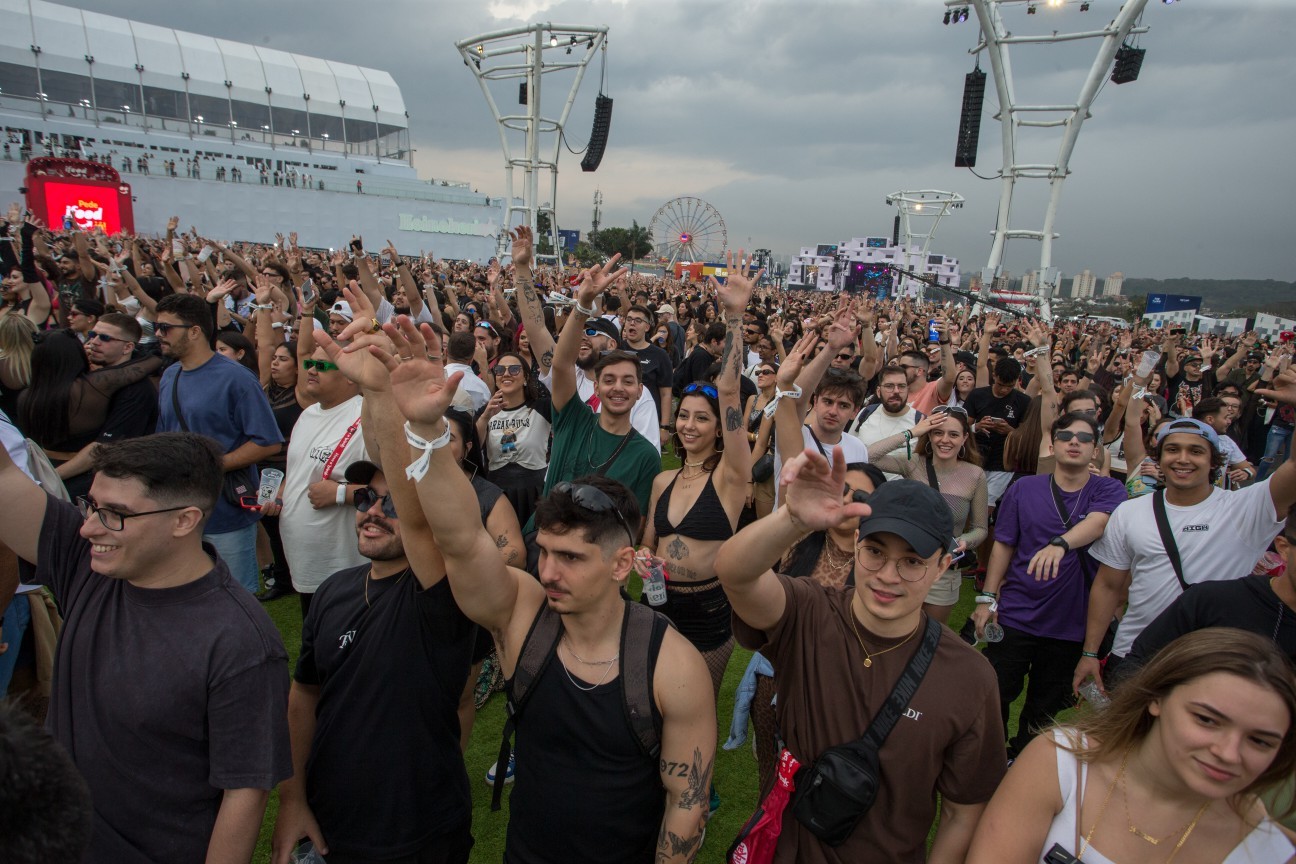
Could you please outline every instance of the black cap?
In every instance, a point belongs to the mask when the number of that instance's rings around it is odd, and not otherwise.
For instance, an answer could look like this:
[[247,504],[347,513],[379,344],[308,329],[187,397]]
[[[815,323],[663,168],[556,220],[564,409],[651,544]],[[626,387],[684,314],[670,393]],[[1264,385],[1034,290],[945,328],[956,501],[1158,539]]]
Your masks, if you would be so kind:
[[584,325],[585,329],[595,329],[610,337],[619,344],[620,336],[618,329],[610,320],[601,317],[589,318]]
[[364,485],[369,485],[375,475],[382,472],[380,466],[370,461],[361,460],[352,463],[346,468],[344,479],[349,483]]
[[954,532],[952,512],[940,493],[925,484],[910,480],[898,480],[885,483],[870,495],[867,503],[873,512],[859,521],[860,537],[881,533],[895,534],[905,540],[919,556],[926,558],[938,551],[949,551]]
[[975,373],[978,365],[978,359],[976,354],[968,351],[959,351],[954,354],[953,358],[956,364],[963,364]]

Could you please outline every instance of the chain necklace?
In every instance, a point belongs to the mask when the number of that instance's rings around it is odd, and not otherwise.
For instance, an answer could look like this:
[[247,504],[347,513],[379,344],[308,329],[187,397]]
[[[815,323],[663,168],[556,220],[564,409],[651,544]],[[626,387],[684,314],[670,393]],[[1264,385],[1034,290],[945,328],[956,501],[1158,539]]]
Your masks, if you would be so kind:
[[[364,597],[367,608],[371,608],[369,593],[369,585],[373,580],[372,576],[373,570],[372,565],[365,575],[364,590]],[[396,580],[397,585],[411,572],[411,568],[407,567]]]
[[[1118,771],[1108,788],[1102,804],[1092,826],[1084,838],[1077,855],[1077,859],[1082,858],[1110,802],[1113,793],[1118,783],[1122,788],[1122,793],[1125,803],[1127,825],[1129,832],[1138,836],[1154,845],[1173,836],[1173,832],[1164,838],[1154,838],[1144,833],[1135,827],[1129,817],[1128,798],[1123,778],[1131,750],[1127,748]],[[1165,864],[1171,864],[1212,802],[1207,800],[1187,825],[1167,860]]]
[[1200,818],[1212,802],[1208,800],[1200,807],[1196,814],[1184,828],[1176,829],[1160,839],[1144,832],[1133,824],[1128,805],[1128,789],[1123,773],[1117,776],[1121,789],[1128,831],[1154,846],[1178,833],[1182,835],[1175,851],[1181,846]]
[[[1286,603],[1279,597],[1277,618],[1271,639],[1274,645],[1278,646],[1278,638],[1281,626],[1283,620]],[[1274,589],[1274,582],[1279,577],[1273,577],[1269,580],[1271,590],[1277,593]]]
[[824,576],[835,577],[853,562],[854,558],[853,551],[840,550],[830,537],[826,537],[821,559],[823,564]]
[[564,671],[572,685],[582,692],[590,692],[604,684],[619,659],[619,651],[611,660],[590,661],[580,657],[572,648],[568,638],[565,643],[568,651],[575,659],[584,664],[594,666],[605,665],[606,668],[603,675],[596,684],[585,686],[578,682],[576,678],[572,676],[565,662],[559,659]]
[[922,627],[922,618],[912,632],[897,644],[885,649],[874,652],[869,652],[857,628],[853,608],[848,610],[851,627],[865,655],[862,666],[869,669],[873,664],[873,658],[897,649],[907,643]]

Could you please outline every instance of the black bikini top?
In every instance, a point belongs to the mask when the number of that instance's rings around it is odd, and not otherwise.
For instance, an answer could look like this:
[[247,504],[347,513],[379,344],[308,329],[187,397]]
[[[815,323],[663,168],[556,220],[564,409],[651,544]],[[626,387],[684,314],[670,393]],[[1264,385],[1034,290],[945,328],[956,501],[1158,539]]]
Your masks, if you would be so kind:
[[671,495],[679,474],[679,472],[659,498],[654,513],[654,530],[658,538],[677,534],[688,539],[707,541],[725,541],[734,535],[733,527],[713,485],[713,474],[709,474],[705,485],[696,502],[678,525],[671,525],[668,515]]

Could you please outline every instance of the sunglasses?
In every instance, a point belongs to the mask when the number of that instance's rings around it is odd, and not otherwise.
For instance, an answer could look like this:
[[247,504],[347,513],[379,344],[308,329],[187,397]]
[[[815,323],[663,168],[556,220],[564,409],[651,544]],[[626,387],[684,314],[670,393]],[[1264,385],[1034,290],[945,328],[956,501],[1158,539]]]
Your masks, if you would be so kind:
[[602,331],[595,328],[586,328],[584,331],[584,335],[590,337],[594,337],[602,335],[607,335]]
[[941,405],[934,408],[932,412],[933,415],[939,413],[960,415],[967,418],[969,415],[966,409],[960,406]]
[[1085,444],[1093,443],[1097,438],[1093,433],[1085,431],[1080,431],[1060,430],[1053,435],[1056,441],[1068,442],[1074,439]]
[[495,367],[495,375],[518,376],[522,374],[523,368],[521,364],[500,364]]
[[303,369],[310,371],[316,370],[321,372],[336,371],[339,369],[338,365],[329,361],[321,360],[307,359],[302,362]]
[[92,331],[87,334],[87,340],[90,341],[98,340],[104,342],[114,342],[118,341],[122,342],[126,342],[130,341],[95,331]]
[[763,368],[755,370],[755,374],[759,376],[766,375],[775,374],[775,370],[768,368]]
[[627,534],[631,547],[635,542],[635,534],[612,500],[606,493],[594,486],[565,482],[556,483],[551,493],[569,496],[573,503],[585,510],[599,514],[612,512]]
[[852,359],[854,355],[852,354],[836,354],[836,359],[840,361],[848,361]]
[[197,325],[189,325],[181,323],[174,324],[158,322],[154,324],[154,331],[156,335],[164,336],[173,329],[179,329],[184,330]]
[[383,496],[379,497],[374,489],[366,486],[355,491],[353,501],[356,511],[366,513],[376,504],[380,503],[383,516],[388,519],[397,519],[397,512],[390,492]]
[[704,383],[695,382],[686,386],[683,390],[683,395],[688,395],[699,392],[703,393],[713,399],[718,399],[718,391],[713,385]]
[[491,323],[484,321],[476,323],[475,327],[494,331],[494,329]]

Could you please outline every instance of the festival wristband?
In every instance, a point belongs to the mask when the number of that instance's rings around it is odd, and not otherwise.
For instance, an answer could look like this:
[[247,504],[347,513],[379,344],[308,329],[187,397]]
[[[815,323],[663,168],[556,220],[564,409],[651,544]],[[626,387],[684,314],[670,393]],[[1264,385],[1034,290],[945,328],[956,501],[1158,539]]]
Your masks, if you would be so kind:
[[1099,655],[1094,652],[1082,651],[1081,656],[1086,658],[1099,659]]
[[578,299],[574,305],[575,310],[589,318],[596,317],[598,313],[596,308],[589,308],[582,306]]
[[344,483],[338,484],[336,499],[336,506],[343,506],[346,502],[347,485]]
[[992,595],[981,594],[975,597],[975,605],[996,604],[996,598]]
[[798,385],[794,385],[791,390],[782,390],[776,389],[775,395],[764,409],[764,417],[769,418],[774,416],[778,403],[782,398],[787,397],[794,399],[799,399],[802,395],[802,388]]
[[432,452],[449,444],[451,437],[450,428],[447,422],[444,432],[438,437],[430,441],[424,439],[413,432],[408,421],[403,425],[407,441],[412,448],[422,450],[422,455],[406,468],[407,478],[416,482],[421,481],[426,474],[429,467]]

